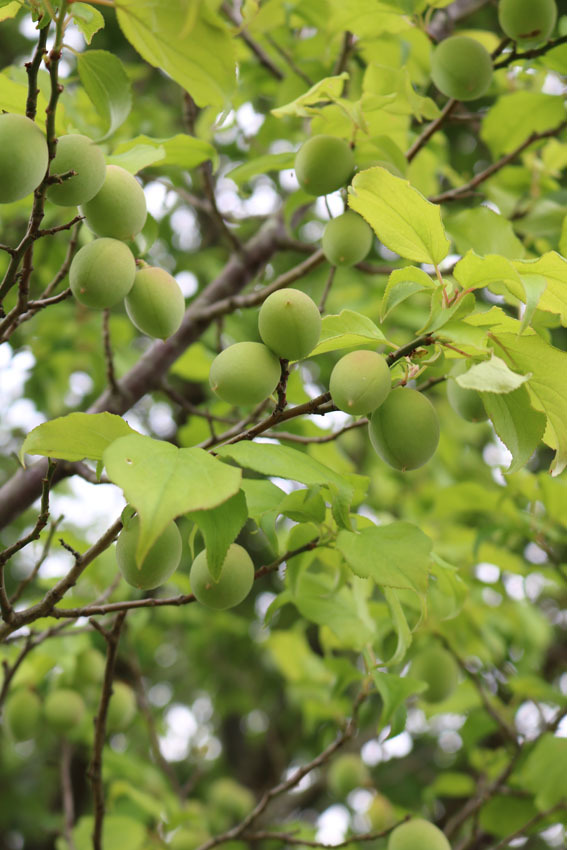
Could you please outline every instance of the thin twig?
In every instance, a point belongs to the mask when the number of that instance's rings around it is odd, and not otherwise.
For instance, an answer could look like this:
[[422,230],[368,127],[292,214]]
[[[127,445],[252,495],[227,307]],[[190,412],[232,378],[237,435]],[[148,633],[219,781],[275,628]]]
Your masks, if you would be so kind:
[[104,309],[102,316],[102,330],[104,354],[106,369],[106,374],[109,385],[112,391],[118,395],[121,391],[116,379],[112,349],[111,344],[109,322],[110,324],[110,309]]
[[348,431],[362,427],[368,424],[368,420],[365,416],[344,426],[338,430],[321,436],[305,436],[276,430],[272,432],[270,431],[264,432],[265,437],[303,444],[321,444],[331,442],[335,440]]
[[[238,35],[247,45],[259,61],[262,66],[266,68],[273,77],[280,81],[286,77],[281,70],[274,64],[272,60],[263,49],[248,33],[245,29],[239,29]],[[225,2],[221,7],[223,12],[236,26],[240,28],[242,24],[235,16],[229,4]]]
[[39,70],[44,56],[45,56],[47,40],[51,21],[39,30],[38,41],[31,61],[24,64],[28,77],[28,93],[26,103],[26,116],[32,120],[35,120],[37,109],[37,99],[39,92],[38,84],[37,83]]
[[449,99],[438,117],[430,123],[410,147],[406,153],[406,158],[410,163],[419,152],[427,143],[432,136],[440,129],[446,120],[460,102],[455,99]]
[[286,49],[279,45],[269,33],[265,33],[266,40],[282,58],[294,73],[304,81],[310,88],[314,85],[314,81],[298,66],[290,53]]
[[355,846],[358,842],[364,842],[373,841],[388,836],[394,829],[411,819],[411,815],[406,815],[404,818],[398,821],[391,826],[378,832],[358,833],[353,834],[343,841],[332,845],[321,842],[314,841],[295,836],[289,833],[272,831],[267,830],[250,833],[245,833],[241,836],[243,840],[250,842],[263,841],[279,841],[294,845],[299,845],[314,848],[321,848],[321,850],[342,850],[342,848]]
[[325,310],[325,305],[333,283],[336,271],[336,266],[331,266],[324,290],[321,297],[319,305],[319,311],[322,315]]
[[61,744],[60,774],[64,821],[63,832],[64,837],[71,850],[76,850],[72,832],[75,818],[74,810],[75,812],[73,789],[73,784],[71,775],[72,755],[73,755],[72,746],[68,740],[64,737]]
[[517,52],[517,46],[515,43],[512,52],[499,62],[493,65],[495,71],[509,66],[514,63],[539,57],[547,53],[554,48],[567,43],[567,36],[562,36],[551,40],[541,47],[536,47],[525,51]]
[[43,549],[31,572],[26,578],[21,581],[16,590],[10,598],[10,603],[13,605],[20,599],[25,590],[35,579],[42,565],[45,561],[49,553],[55,533],[63,518],[63,514],[51,523],[47,537],[44,543]]

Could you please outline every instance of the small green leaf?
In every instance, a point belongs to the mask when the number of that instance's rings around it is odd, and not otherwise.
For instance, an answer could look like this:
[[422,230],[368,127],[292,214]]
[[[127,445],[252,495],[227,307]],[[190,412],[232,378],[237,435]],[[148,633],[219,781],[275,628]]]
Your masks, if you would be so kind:
[[272,114],[279,118],[287,116],[304,117],[310,117],[330,101],[334,101],[341,97],[345,82],[350,77],[346,71],[337,76],[326,77],[314,85],[306,92],[290,103],[272,110]]
[[325,316],[322,321],[320,341],[309,356],[311,357],[334,350],[380,344],[387,341],[381,330],[368,317],[354,311],[346,309],[337,314]]
[[326,507],[324,499],[320,495],[318,486],[306,489],[302,489],[294,491],[284,497],[279,506],[279,511],[286,516],[297,522],[313,521],[317,523],[324,523],[326,512]]
[[253,177],[260,174],[266,174],[270,172],[293,168],[295,159],[295,152],[286,152],[284,153],[268,154],[261,156],[255,157],[250,161],[237,166],[230,171],[226,173],[226,176],[233,180],[238,186],[242,186]]
[[23,7],[21,0],[4,0],[4,2],[0,3],[0,21],[15,17],[17,14]]
[[371,675],[376,688],[382,699],[382,708],[380,716],[379,730],[390,724],[395,713],[406,701],[411,695],[423,692],[427,688],[427,684],[414,679],[408,676],[403,677],[374,670]]
[[217,507],[204,511],[194,511],[189,514],[189,518],[195,522],[203,534],[207,556],[207,563],[210,574],[214,581],[219,581],[224,561],[229,547],[234,541],[249,517],[244,493],[240,491]]
[[44,423],[33,429],[27,436],[20,450],[20,459],[23,463],[24,454],[40,455],[70,461],[79,461],[85,458],[101,461],[105,450],[114,440],[136,432],[119,416],[106,412],[98,414],[91,414],[76,412]]
[[123,157],[127,154],[132,155],[135,150],[140,148],[144,150],[148,148],[153,149],[158,156],[151,163],[157,163],[161,165],[176,166],[185,170],[189,170],[208,160],[216,161],[217,155],[214,147],[205,140],[184,134],[178,134],[174,136],[161,138],[154,138],[144,135],[140,135],[128,140],[119,143],[108,160],[113,162],[116,157]]
[[474,365],[464,373],[456,377],[456,382],[463,388],[485,392],[503,394],[512,392],[529,380],[529,375],[519,375],[511,370],[501,358],[493,355],[490,359]]
[[127,171],[131,174],[135,174],[144,169],[158,162],[162,162],[165,157],[165,149],[160,146],[155,147],[148,145],[138,145],[121,154],[107,156],[106,159],[107,164],[117,165]]
[[509,281],[515,282],[521,291],[521,279],[512,262],[503,256],[495,255],[480,256],[471,250],[456,264],[453,274],[458,283],[465,289],[473,290],[484,287],[490,288],[491,284]]
[[118,57],[104,50],[90,50],[80,54],[77,59],[77,66],[80,79],[83,86],[94,107],[105,123],[105,138],[113,134],[118,127],[124,122],[130,111],[132,103],[132,96],[130,83],[123,66]]
[[436,265],[448,255],[450,244],[442,224],[440,207],[431,203],[406,180],[393,175],[385,168],[378,166],[361,172],[355,176],[349,192],[349,206],[365,218],[383,244],[392,251],[411,261]]
[[390,666],[396,665],[402,662],[412,642],[412,633],[407,621],[406,616],[396,591],[390,587],[386,587],[383,592],[391,613],[393,625],[397,635],[397,643],[395,651],[391,658],[385,662]]
[[380,318],[381,316],[382,322],[393,309],[408,298],[417,293],[429,289],[434,289],[436,284],[428,274],[419,268],[410,266],[403,269],[396,269],[390,274],[386,288],[382,300]]
[[[538,259],[519,262],[515,262],[514,266],[523,279],[529,276],[536,276],[544,279],[545,285],[540,284],[540,296],[536,302],[538,309],[560,315],[563,326],[567,325],[567,260],[555,252],[548,252]],[[518,296],[525,301],[526,297]]]
[[86,3],[80,2],[75,2],[70,6],[69,10],[75,24],[83,35],[87,44],[90,44],[94,34],[104,27],[105,23],[103,15],[94,7]]
[[505,394],[486,393],[481,396],[487,413],[497,434],[512,454],[513,460],[507,472],[511,473],[515,472],[526,464],[542,440],[545,429],[546,419],[545,415],[532,407],[527,387],[523,386],[512,392]]

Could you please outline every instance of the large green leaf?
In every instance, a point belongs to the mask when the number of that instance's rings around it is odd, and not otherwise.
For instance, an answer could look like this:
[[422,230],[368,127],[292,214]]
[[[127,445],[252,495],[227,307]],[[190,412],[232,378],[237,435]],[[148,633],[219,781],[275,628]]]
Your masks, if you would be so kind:
[[217,582],[220,577],[223,564],[229,547],[234,541],[244,525],[248,517],[247,505],[244,493],[240,491],[220,505],[211,509],[191,512],[189,516],[196,524],[202,532],[206,549],[208,568],[212,578]]
[[482,256],[490,254],[498,254],[510,259],[524,258],[526,251],[522,243],[515,234],[512,224],[503,216],[496,213],[487,207],[481,206],[472,209],[463,210],[446,221],[447,230],[454,241],[457,250],[462,256],[471,250]]
[[208,160],[216,160],[217,155],[213,146],[205,140],[184,134],[178,134],[168,138],[154,138],[144,135],[140,135],[126,141],[119,142],[108,161],[113,161],[117,157],[123,157],[128,153],[132,154],[138,148],[149,148],[154,150],[156,155],[152,163],[157,163],[161,165],[176,166],[188,170]]
[[520,375],[512,371],[501,358],[493,355],[490,359],[481,362],[473,366],[462,374],[457,376],[455,380],[462,388],[493,393],[509,393],[516,389],[529,380],[529,376]]
[[530,91],[518,91],[500,98],[488,111],[483,121],[481,132],[481,137],[495,155],[510,153],[534,132],[541,132],[559,125],[565,118],[565,109],[562,97]]
[[106,412],[98,414],[89,414],[76,412],[41,424],[32,430],[27,436],[20,450],[20,458],[23,462],[24,454],[40,455],[70,461],[79,461],[83,459],[102,460],[103,452],[114,440],[136,432],[119,416]]
[[407,181],[391,174],[388,169],[378,166],[361,172],[355,176],[349,192],[349,206],[365,218],[385,246],[402,257],[415,262],[437,264],[447,256],[450,246],[441,218],[440,207],[431,203]]
[[200,448],[178,448],[167,442],[139,435],[133,435],[118,439],[104,452],[103,459],[109,478],[122,489],[128,502],[135,507],[140,517],[140,532],[136,554],[138,565],[142,562],[149,549],[171,520],[189,511],[202,511],[217,507],[237,493],[240,487],[241,471],[219,461]]
[[78,55],[77,66],[80,79],[86,92],[105,124],[105,137],[112,135],[117,128],[125,121],[130,111],[132,103],[132,95],[130,83],[123,66],[118,57],[104,50],[88,50]]
[[565,768],[567,761],[567,739],[555,737],[551,734],[545,734],[537,743],[524,764],[521,774],[521,786],[535,794],[535,802],[538,809],[544,810],[556,804],[567,796],[567,772]]
[[512,392],[503,395],[491,393],[482,394],[483,404],[497,434],[512,454],[513,460],[507,472],[511,473],[516,471],[525,465],[542,440],[545,429],[546,421],[545,415],[532,407],[527,389],[523,386]]

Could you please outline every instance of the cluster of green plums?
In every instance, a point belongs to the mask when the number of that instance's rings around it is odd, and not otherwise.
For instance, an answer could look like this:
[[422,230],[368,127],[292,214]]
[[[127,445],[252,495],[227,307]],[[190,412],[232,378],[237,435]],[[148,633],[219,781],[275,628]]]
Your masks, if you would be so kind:
[[[474,100],[485,94],[491,83],[493,72],[493,63],[490,54],[478,40],[470,37],[457,35],[446,38],[437,46],[433,54],[431,72],[433,81],[439,90],[448,97],[463,101]],[[557,9],[555,0],[500,0],[498,10],[499,23],[505,35],[513,41],[524,47],[529,47],[547,40],[554,29],[557,17]]]
[[[65,177],[59,182],[50,182],[47,191],[47,200],[59,206],[78,207],[90,230],[97,238],[80,249],[72,261],[69,273],[70,287],[77,301],[90,308],[105,309],[113,307],[124,301],[127,314],[139,331],[164,340],[179,328],[185,309],[184,297],[176,280],[163,269],[147,266],[137,270],[135,258],[127,244],[143,229],[147,215],[145,196],[141,185],[127,170],[115,165],[106,165],[102,150],[83,134],[69,134],[58,138],[56,154],[50,166],[51,175]],[[23,199],[42,183],[48,167],[48,149],[45,137],[37,125],[27,117],[10,113],[0,114],[0,146],[2,150],[0,165],[0,204]]]

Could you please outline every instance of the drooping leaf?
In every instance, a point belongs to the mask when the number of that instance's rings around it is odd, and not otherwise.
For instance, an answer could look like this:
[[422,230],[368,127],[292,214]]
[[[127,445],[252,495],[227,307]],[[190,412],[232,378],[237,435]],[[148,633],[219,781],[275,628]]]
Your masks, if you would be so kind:
[[409,696],[422,692],[427,688],[427,684],[414,679],[408,676],[400,676],[374,670],[372,676],[376,688],[382,699],[382,708],[380,716],[379,729],[383,728],[389,724],[399,708],[404,705]]
[[90,44],[93,36],[101,29],[105,26],[104,16],[95,7],[89,4],[81,2],[74,2],[69,8],[69,10],[74,22],[83,35],[87,44]]
[[482,395],[484,406],[497,434],[512,454],[513,460],[507,472],[513,473],[525,465],[542,440],[545,429],[546,421],[545,415],[532,407],[528,391],[524,385],[512,392],[504,394],[487,393]]
[[567,773],[564,768],[567,761],[567,739],[556,737],[549,733],[541,737],[528,757],[521,773],[521,786],[535,795],[535,804],[540,811],[551,807],[567,796]]
[[79,461],[87,458],[101,461],[105,450],[115,439],[137,433],[119,416],[106,412],[98,414],[91,414],[76,412],[41,424],[32,430],[27,436],[20,450],[20,458],[23,462],[24,454],[40,455],[70,461]]
[[207,556],[207,565],[212,578],[217,582],[220,577],[223,564],[229,547],[234,541],[244,525],[248,517],[247,505],[244,493],[240,491],[220,505],[211,509],[191,512],[189,516],[197,525],[203,534]]
[[337,76],[327,77],[321,80],[314,85],[306,92],[290,103],[272,110],[272,114],[279,118],[286,116],[308,117],[317,112],[318,105],[326,103],[340,98],[345,82],[350,77],[346,71]]
[[464,388],[484,392],[502,394],[509,393],[516,389],[529,380],[529,375],[520,375],[512,371],[501,358],[494,355],[489,359],[474,365],[464,373],[456,377],[457,384]]
[[383,321],[393,309],[415,293],[430,289],[434,289],[436,284],[428,274],[420,268],[412,267],[407,267],[403,269],[396,269],[390,274],[386,288],[383,297],[381,307],[381,318]]
[[118,57],[104,50],[88,50],[78,55],[77,66],[80,79],[86,92],[105,125],[105,137],[112,135],[115,131],[126,119],[130,111],[132,103],[132,96],[130,82],[122,64]]
[[216,161],[217,155],[213,146],[205,140],[184,134],[178,134],[172,137],[154,138],[144,135],[140,135],[126,141],[121,141],[115,148],[109,161],[113,161],[118,157],[123,157],[127,154],[131,155],[138,148],[149,148],[155,150],[156,158],[151,162],[162,165],[175,166],[188,170],[208,160]]

